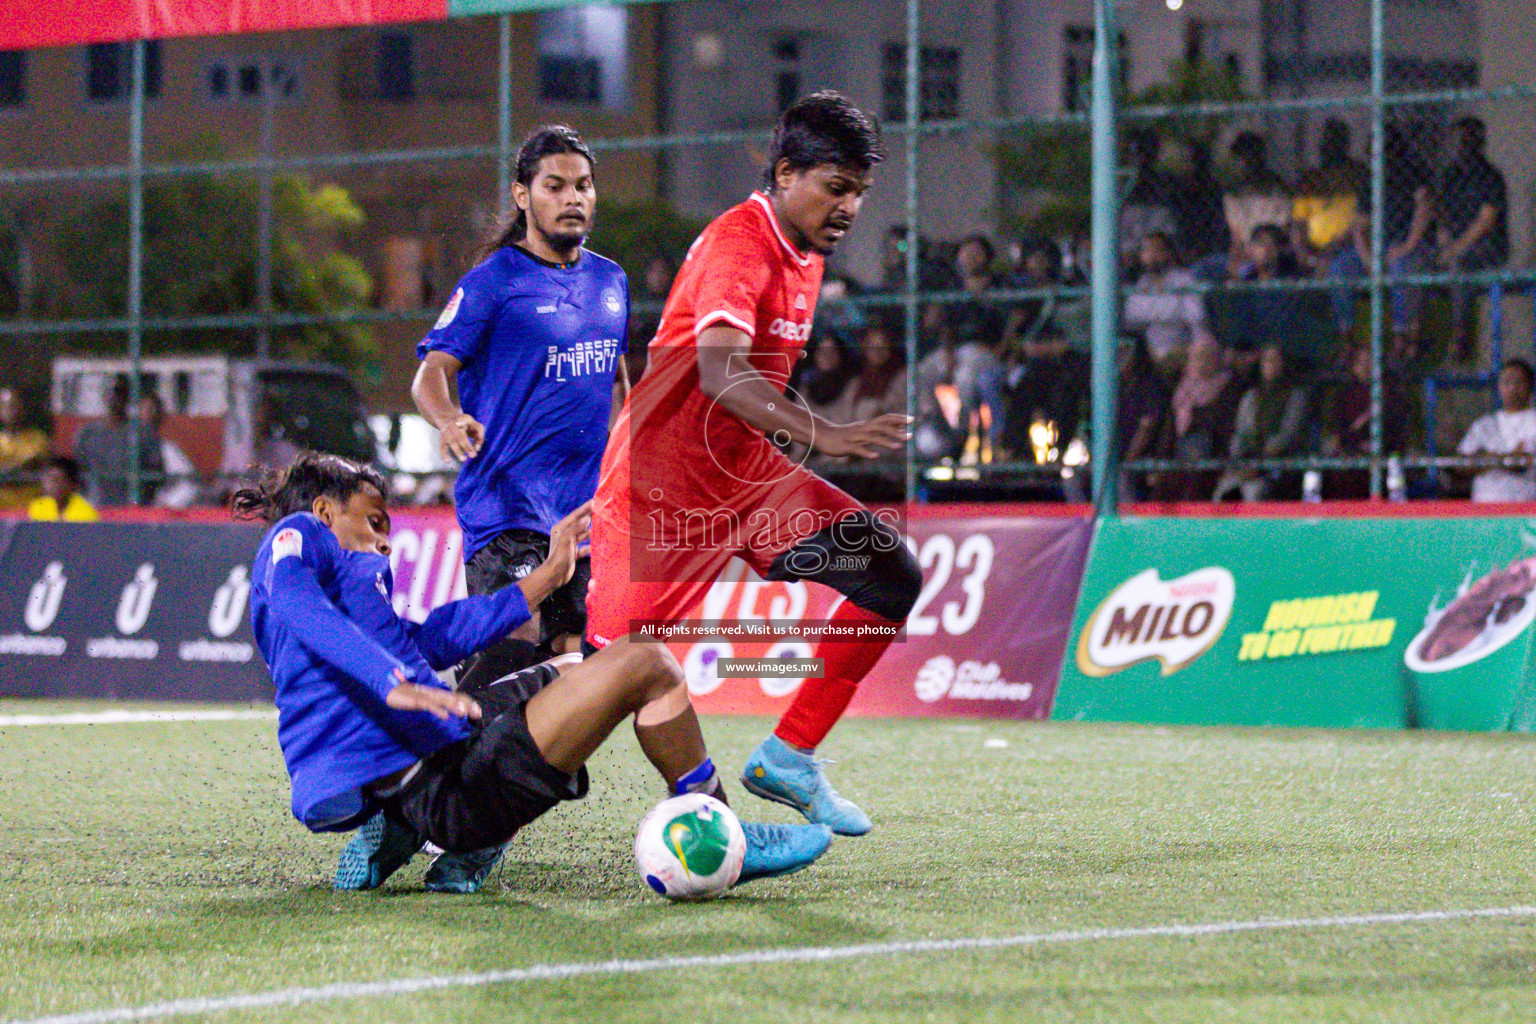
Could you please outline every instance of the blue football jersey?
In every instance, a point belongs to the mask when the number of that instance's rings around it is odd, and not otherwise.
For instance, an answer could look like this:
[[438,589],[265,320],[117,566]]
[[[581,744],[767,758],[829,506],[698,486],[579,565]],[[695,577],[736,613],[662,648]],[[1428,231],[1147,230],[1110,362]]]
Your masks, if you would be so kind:
[[390,601],[393,580],[388,560],[380,555],[344,551],[329,528],[310,513],[296,513],[274,525],[263,540],[253,564],[250,603],[254,636],[275,682],[279,741],[292,781],[292,813],[313,830],[343,830],[359,824],[377,810],[365,793],[367,784],[394,773],[471,734],[471,726],[461,719],[439,720],[430,713],[401,711],[388,707],[385,698],[402,677],[423,686],[442,686],[432,670],[447,668],[511,632],[531,617],[519,586],[505,587],[495,595],[452,602],[435,610],[419,625],[396,616]]
[[457,512],[463,531],[466,560],[498,534],[515,527],[547,534],[555,522],[593,496],[606,443],[616,368],[627,347],[629,296],[626,276],[616,263],[582,248],[574,265],[549,264],[516,245],[498,250],[463,278],[433,329],[418,345],[418,357],[439,350],[462,362],[457,382],[462,407],[485,427],[486,438],[479,454],[462,465],[455,488]]

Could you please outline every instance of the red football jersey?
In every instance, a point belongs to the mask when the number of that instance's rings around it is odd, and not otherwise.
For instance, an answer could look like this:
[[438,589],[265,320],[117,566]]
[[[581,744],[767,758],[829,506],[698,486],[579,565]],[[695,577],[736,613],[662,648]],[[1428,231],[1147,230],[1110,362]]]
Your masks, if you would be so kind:
[[783,386],[809,339],[824,266],[821,254],[800,252],[785,236],[764,193],[756,193],[711,222],[694,242],[672,286],[656,336],[649,348],[650,365],[632,390],[613,429],[602,463],[594,511],[606,526],[639,536],[649,518],[682,510],[746,512],[798,469],[759,431],[718,406],[701,391],[696,359],[697,336],[707,327],[725,323],[751,335],[750,365]]

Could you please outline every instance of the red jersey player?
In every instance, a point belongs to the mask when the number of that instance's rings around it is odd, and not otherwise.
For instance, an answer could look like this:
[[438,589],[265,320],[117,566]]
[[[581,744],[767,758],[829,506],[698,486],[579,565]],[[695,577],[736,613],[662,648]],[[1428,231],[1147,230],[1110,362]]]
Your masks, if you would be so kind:
[[861,835],[871,828],[867,814],[831,789],[813,753],[848,706],[859,682],[883,653],[916,601],[922,573],[895,528],[848,495],[785,456],[779,446],[793,440],[828,455],[873,458],[904,447],[911,418],[893,413],[860,423],[836,425],[818,417],[786,390],[790,371],[809,337],[826,256],[857,217],[872,167],[885,157],[877,124],[839,94],[827,92],[804,98],[786,110],[775,132],[765,188],[712,222],[695,241],[669,295],[644,376],[634,387],[609,437],[595,500],[587,642],[600,649],[624,634],[685,619],[731,557],[740,556],[768,580],[820,582],[844,594],[813,653],[824,662],[823,677],[805,679],[777,727],[747,760],[742,782],[752,793],[784,803],[843,835]]

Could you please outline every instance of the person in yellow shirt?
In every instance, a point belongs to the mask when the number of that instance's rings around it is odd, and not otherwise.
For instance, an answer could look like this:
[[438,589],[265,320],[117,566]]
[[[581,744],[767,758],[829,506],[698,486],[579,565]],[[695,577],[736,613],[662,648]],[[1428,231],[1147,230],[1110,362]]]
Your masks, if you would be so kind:
[[94,522],[100,518],[95,508],[77,492],[81,470],[74,458],[56,457],[49,461],[41,476],[45,495],[30,503],[28,513],[30,519],[40,521]]
[[29,477],[39,466],[48,453],[48,437],[42,430],[26,425],[24,405],[19,390],[9,386],[0,386],[0,479],[0,509],[21,508],[38,494],[37,487],[29,482],[21,483],[19,478]]

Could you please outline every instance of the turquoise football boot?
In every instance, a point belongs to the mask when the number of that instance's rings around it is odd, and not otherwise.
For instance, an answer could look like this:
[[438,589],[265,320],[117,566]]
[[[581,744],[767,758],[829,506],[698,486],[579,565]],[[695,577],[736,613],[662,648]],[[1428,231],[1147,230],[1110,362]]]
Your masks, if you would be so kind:
[[867,814],[854,803],[840,796],[829,784],[822,767],[827,762],[792,748],[776,736],[770,735],[747,760],[741,780],[744,787],[757,796],[787,805],[799,811],[811,822],[827,825],[834,833],[845,836],[860,836],[869,832],[873,824]]
[[462,854],[443,853],[434,860],[427,871],[424,881],[424,888],[431,892],[463,894],[472,894],[478,892],[495,867],[502,861],[504,846],[495,846]]
[[342,851],[337,868],[334,885],[337,890],[359,891],[375,889],[407,863],[422,846],[423,839],[413,831],[388,819],[380,812],[360,828]]
[[735,885],[741,885],[758,879],[788,875],[808,867],[831,846],[832,831],[824,825],[779,825],[742,822],[747,844],[741,873]]

